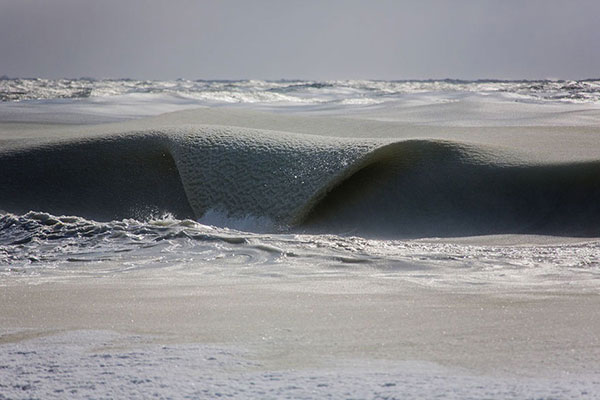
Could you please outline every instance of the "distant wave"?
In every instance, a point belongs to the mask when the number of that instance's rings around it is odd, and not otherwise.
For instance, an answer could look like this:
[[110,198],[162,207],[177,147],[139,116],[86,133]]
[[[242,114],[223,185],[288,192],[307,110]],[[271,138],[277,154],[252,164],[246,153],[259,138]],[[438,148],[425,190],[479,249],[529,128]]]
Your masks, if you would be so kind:
[[518,80],[514,81],[492,80],[403,80],[399,81],[359,80],[310,81],[296,80],[263,81],[259,80],[192,80],[182,79],[167,81],[157,81],[126,79],[93,79],[87,78],[71,79],[11,78],[5,77],[0,80],[0,102],[25,100],[98,98],[137,94],[165,94],[187,97],[207,105],[232,104],[271,104],[306,105],[335,104],[345,101],[349,104],[376,104],[398,100],[407,95],[424,94],[445,94],[451,97],[457,93],[498,94],[507,94],[512,98],[521,101],[583,103],[600,103],[600,80],[596,79],[573,81],[540,80],[534,81]]
[[126,218],[145,219],[168,213],[178,218],[210,218],[218,214],[220,220],[272,220],[274,230],[290,229],[315,232],[345,232],[364,235],[394,237],[450,236],[501,233],[531,233],[578,236],[596,236],[600,234],[600,161],[554,164],[533,164],[490,148],[451,141],[348,139],[295,134],[263,130],[202,125],[191,125],[125,133],[85,139],[58,140],[44,144],[5,145],[0,155],[0,209],[19,215],[33,210],[59,215],[74,215],[105,221]]

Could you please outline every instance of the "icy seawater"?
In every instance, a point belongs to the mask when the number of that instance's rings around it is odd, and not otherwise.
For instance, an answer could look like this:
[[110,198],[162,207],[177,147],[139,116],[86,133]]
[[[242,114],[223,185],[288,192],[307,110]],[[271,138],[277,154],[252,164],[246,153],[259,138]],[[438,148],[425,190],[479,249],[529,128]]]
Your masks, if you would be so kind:
[[506,286],[573,287],[597,289],[600,264],[600,81],[276,81],[163,81],[68,79],[5,79],[0,80],[0,264],[3,285],[29,278],[41,281],[91,275],[112,275],[147,269],[169,269],[174,274],[230,274],[234,276],[269,277],[365,275],[399,279],[427,286],[469,289]]

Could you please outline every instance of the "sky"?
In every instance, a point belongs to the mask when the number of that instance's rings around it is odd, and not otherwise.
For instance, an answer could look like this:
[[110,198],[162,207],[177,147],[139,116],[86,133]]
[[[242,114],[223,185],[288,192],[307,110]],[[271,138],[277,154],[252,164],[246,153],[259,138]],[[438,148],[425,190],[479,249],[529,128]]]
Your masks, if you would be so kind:
[[455,78],[460,79],[579,79],[600,77],[600,1],[596,0],[388,0],[216,0],[208,1],[164,0],[0,0],[0,76],[53,78],[68,77],[160,79],[419,79]]

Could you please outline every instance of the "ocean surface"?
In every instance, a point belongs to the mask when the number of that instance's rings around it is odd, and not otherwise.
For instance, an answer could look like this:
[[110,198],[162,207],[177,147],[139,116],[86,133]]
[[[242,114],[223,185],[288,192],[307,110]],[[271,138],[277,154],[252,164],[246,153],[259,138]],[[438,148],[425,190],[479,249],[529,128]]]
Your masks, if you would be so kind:
[[236,276],[355,275],[384,276],[431,286],[465,290],[504,287],[570,287],[598,291],[600,279],[600,81],[268,81],[166,81],[59,79],[0,79],[0,283],[6,285],[23,280],[42,281],[161,268],[196,274],[231,274]]
[[600,292],[600,81],[195,81],[163,81],[71,79],[4,79],[0,82],[0,399],[70,398],[424,398],[561,399],[600,398],[597,296]]

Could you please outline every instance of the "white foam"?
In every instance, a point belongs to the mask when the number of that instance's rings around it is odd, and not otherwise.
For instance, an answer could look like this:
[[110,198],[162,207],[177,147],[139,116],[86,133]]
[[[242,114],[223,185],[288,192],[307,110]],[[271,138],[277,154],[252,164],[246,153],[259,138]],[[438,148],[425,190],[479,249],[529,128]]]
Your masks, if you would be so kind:
[[276,230],[277,226],[270,217],[264,216],[245,215],[238,217],[231,216],[225,211],[217,210],[211,208],[205,212],[203,216],[196,221],[203,225],[216,227],[233,229],[238,231],[262,233],[263,232],[271,232]]
[[367,359],[337,360],[334,366],[318,366],[296,370],[267,369],[251,359],[244,349],[197,344],[156,344],[157,338],[129,335],[121,335],[107,331],[73,331],[52,336],[12,343],[0,343],[0,362],[2,366],[1,397],[16,399],[43,398],[66,398],[77,399],[100,398],[222,398],[244,399],[251,398],[274,399],[286,398],[309,399],[336,398],[495,399],[549,398],[572,399],[597,399],[600,395],[600,385],[597,374],[593,371],[586,375],[549,377],[507,377],[476,374],[459,368],[451,368],[424,361],[379,361]]

